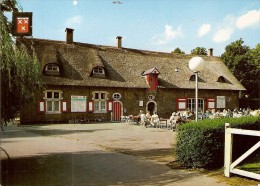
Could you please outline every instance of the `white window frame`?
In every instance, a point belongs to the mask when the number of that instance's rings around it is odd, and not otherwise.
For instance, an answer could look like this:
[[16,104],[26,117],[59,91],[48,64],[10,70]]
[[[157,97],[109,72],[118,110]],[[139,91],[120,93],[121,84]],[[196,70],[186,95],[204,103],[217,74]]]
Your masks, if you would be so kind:
[[[61,113],[61,106],[62,94],[63,92],[59,90],[46,90],[44,93],[45,97],[44,98],[46,102],[46,113]],[[55,108],[55,103],[57,103],[58,101],[58,107],[59,108],[55,109],[56,107]],[[58,93],[58,97],[55,97],[55,93]],[[49,95],[51,92],[51,97],[48,97],[48,93]],[[51,104],[51,109],[49,109],[49,104]]]
[[45,71],[48,72],[59,72],[60,70],[59,71],[59,66],[55,64],[47,64],[45,68]]
[[[187,101],[187,109],[189,109],[191,111],[195,111],[195,109],[196,99],[194,98],[188,98]],[[200,108],[203,113],[205,110],[205,103],[204,99],[200,98],[198,98],[198,109],[200,112]]]
[[[93,98],[92,99],[94,102],[94,113],[107,113],[107,101],[108,93],[104,91],[96,91],[91,94],[93,94]],[[103,98],[102,96],[103,94]]]
[[102,67],[97,67],[93,68],[93,74],[105,74],[104,68]]
[[112,96],[113,99],[116,100],[120,100],[122,96],[121,95],[120,93],[114,93]]

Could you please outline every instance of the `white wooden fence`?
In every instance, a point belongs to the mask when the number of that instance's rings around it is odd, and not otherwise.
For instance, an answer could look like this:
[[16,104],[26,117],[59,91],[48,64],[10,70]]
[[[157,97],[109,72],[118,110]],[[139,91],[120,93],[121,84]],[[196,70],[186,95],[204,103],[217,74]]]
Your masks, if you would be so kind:
[[[232,152],[233,138],[233,134],[245,135],[256,136],[260,137],[260,131],[248,130],[237,129],[233,128],[229,128],[229,123],[226,123],[225,126],[225,145],[224,164],[224,173],[226,177],[230,177],[230,173],[232,173],[255,179],[260,180],[260,174],[258,174],[251,172],[246,171],[235,168],[235,166],[236,166],[240,163],[247,157],[256,150],[260,147],[260,140],[252,147],[235,161],[232,164]],[[235,147],[238,148],[240,147]]]

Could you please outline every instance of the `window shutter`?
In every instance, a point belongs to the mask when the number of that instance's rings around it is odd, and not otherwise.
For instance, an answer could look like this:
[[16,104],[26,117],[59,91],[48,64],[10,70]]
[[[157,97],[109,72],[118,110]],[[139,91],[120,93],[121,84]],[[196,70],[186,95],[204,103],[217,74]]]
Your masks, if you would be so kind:
[[187,99],[185,98],[178,98],[176,102],[177,102],[177,108],[178,112],[180,110],[186,110],[187,108]]
[[113,101],[112,100],[108,100],[107,103],[107,112],[112,112],[113,110]]
[[60,103],[62,103],[61,107],[61,111],[64,112],[68,112],[67,102],[68,101],[64,100]]
[[44,113],[46,109],[46,104],[44,100],[39,100],[38,103],[38,112],[40,113]]
[[207,109],[215,109],[216,107],[216,100],[213,98],[208,98],[207,101]]
[[87,107],[88,105],[88,112],[94,112],[94,102],[93,101],[89,101]]

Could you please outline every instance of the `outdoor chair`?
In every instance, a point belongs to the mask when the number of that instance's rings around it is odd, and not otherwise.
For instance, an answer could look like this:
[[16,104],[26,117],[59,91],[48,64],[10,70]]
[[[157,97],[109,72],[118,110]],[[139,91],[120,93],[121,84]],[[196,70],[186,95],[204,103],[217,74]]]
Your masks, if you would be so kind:
[[121,122],[126,122],[126,116],[121,116]]

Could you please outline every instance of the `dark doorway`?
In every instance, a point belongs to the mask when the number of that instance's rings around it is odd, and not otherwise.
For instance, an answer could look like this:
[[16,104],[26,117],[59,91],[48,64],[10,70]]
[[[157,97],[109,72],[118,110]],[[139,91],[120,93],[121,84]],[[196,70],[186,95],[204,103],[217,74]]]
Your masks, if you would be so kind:
[[150,111],[150,115],[151,114],[155,113],[153,112],[156,111],[155,108],[155,103],[153,102],[149,102],[147,106],[147,110]]

